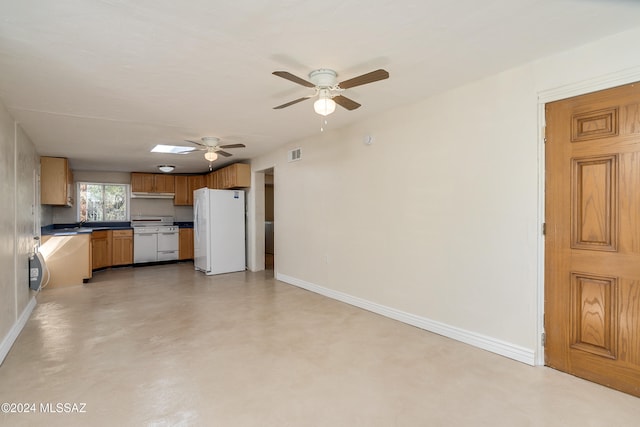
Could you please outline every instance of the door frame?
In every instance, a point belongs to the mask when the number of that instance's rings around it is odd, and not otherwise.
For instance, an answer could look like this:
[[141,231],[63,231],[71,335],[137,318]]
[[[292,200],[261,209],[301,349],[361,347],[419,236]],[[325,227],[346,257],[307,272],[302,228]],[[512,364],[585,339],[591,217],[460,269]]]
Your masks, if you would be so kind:
[[[261,165],[259,169],[251,169],[251,186],[247,196],[247,266],[249,271],[263,271],[265,267],[264,225],[264,175],[267,170],[273,170],[275,180],[277,168],[275,164],[268,164],[266,165]],[[276,265],[274,265],[274,276],[276,273]]]
[[539,237],[537,243],[538,258],[537,263],[537,274],[538,278],[537,293],[537,334],[538,338],[535,351],[535,365],[544,366],[545,358],[543,341],[544,333],[544,315],[545,309],[544,305],[545,273],[545,238],[541,231],[545,220],[545,188],[546,184],[545,165],[545,130],[546,124],[545,107],[547,103],[627,84],[640,81],[640,67],[635,67],[574,83],[538,92],[538,199]]

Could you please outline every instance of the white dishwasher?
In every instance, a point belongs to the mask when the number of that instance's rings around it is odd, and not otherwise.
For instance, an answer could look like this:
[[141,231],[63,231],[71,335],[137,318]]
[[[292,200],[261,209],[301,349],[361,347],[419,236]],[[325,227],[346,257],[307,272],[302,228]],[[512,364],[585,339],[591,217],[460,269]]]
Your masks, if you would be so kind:
[[174,217],[144,215],[132,218],[131,222],[134,232],[134,264],[177,260],[179,255],[179,227],[173,225],[174,221]]

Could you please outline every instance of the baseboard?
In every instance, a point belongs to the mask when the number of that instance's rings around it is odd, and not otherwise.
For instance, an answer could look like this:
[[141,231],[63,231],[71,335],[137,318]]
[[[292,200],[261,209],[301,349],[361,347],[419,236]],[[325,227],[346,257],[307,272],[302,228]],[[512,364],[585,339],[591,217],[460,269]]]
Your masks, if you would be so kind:
[[535,365],[535,357],[534,350],[515,345],[507,342],[452,326],[386,306],[310,283],[303,280],[278,273],[275,279],[322,295],[399,321],[491,352],[530,365]]
[[32,297],[20,316],[7,335],[2,341],[0,345],[0,365],[3,363],[12,346],[22,330],[26,324],[32,312],[36,305],[36,298]]

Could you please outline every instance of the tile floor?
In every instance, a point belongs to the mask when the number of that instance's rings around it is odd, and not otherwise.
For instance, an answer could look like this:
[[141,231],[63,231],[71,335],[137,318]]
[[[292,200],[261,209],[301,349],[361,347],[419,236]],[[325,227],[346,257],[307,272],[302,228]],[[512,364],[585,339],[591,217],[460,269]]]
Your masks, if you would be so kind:
[[542,367],[535,368],[424,331],[274,280],[269,272],[229,274],[209,277],[194,271],[191,263],[119,269],[98,272],[88,285],[43,291],[28,323],[0,369],[0,402],[36,404],[35,413],[0,413],[0,426],[435,426],[640,426],[640,399]]

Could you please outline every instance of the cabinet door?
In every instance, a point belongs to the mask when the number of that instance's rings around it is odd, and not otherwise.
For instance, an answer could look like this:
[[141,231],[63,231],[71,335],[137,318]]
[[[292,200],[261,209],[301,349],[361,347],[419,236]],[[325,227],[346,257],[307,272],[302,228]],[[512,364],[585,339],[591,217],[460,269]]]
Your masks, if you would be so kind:
[[92,233],[91,241],[92,251],[92,269],[97,269],[111,266],[111,231],[98,231]]
[[190,194],[189,182],[191,177],[187,176],[180,176],[178,175],[174,177],[175,179],[175,188],[174,205],[181,206],[192,205]]
[[153,192],[154,186],[154,174],[143,173],[139,173],[133,172],[131,175],[131,192]]
[[205,176],[201,175],[194,175],[188,177],[188,195],[187,199],[188,201],[188,205],[193,205],[193,192],[199,188],[203,188],[207,186],[205,182]]
[[154,180],[154,192],[163,193],[174,193],[175,189],[175,184],[174,176],[172,175],[157,174],[153,174]]
[[234,175],[234,181],[233,186],[236,188],[241,188],[250,187],[251,183],[251,167],[247,164],[237,163],[232,166],[235,168]]
[[56,205],[61,206],[68,205],[69,201],[68,197],[69,181],[68,173],[69,169],[67,158],[47,157],[41,157],[41,203],[47,205]]
[[179,260],[186,260],[193,259],[194,255],[193,228],[181,228],[179,232]]
[[133,235],[132,230],[113,230],[112,249],[112,265],[128,265],[133,263]]

